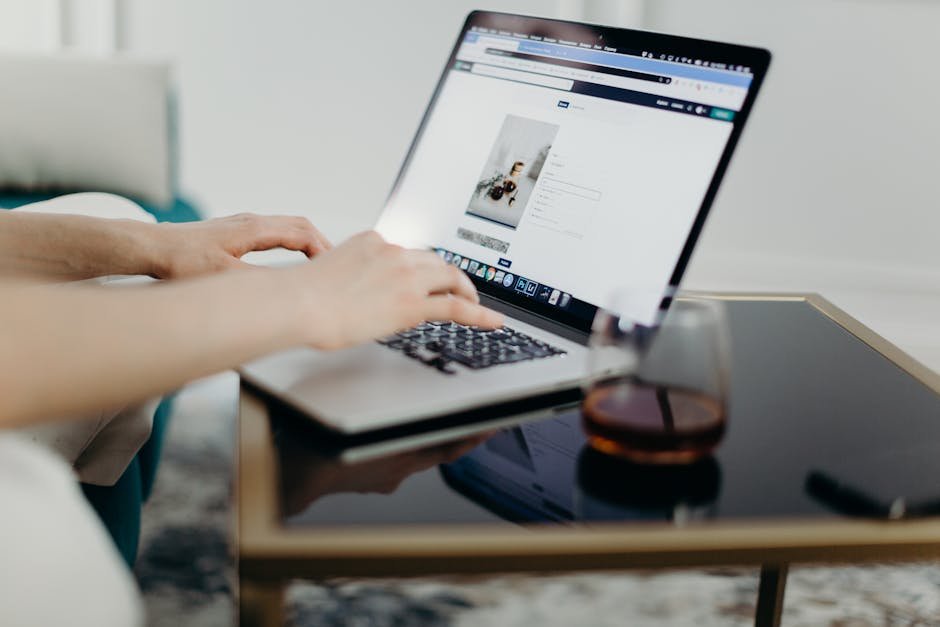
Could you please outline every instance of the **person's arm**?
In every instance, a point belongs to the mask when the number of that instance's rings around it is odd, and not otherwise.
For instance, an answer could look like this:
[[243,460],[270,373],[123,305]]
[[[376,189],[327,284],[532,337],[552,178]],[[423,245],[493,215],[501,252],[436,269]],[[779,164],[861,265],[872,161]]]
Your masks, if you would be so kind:
[[430,320],[453,319],[469,325],[498,326],[502,316],[479,305],[473,285],[465,275],[430,252],[412,251],[385,243],[376,233],[365,233],[305,264],[283,268],[250,268],[200,278],[141,287],[113,287],[0,283],[0,427],[59,418],[82,411],[116,406],[169,390],[193,379],[234,366],[273,351],[299,345],[336,350]]
[[0,277],[66,281],[109,275],[148,275],[158,278],[178,278],[209,273],[242,265],[240,257],[250,251],[281,247],[301,251],[311,257],[330,248],[329,242],[307,219],[296,217],[265,217],[246,214],[187,224],[154,224],[130,220],[105,219],[81,216],[33,213],[23,210],[14,212],[0,211]]

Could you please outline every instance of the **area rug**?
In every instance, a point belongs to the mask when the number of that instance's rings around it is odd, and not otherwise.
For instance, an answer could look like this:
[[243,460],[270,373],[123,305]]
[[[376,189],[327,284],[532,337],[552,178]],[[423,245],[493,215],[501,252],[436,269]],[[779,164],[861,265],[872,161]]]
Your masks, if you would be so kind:
[[[408,580],[340,580],[321,585],[297,582],[288,589],[286,618],[292,627],[473,627],[668,626],[699,627],[753,625],[758,573],[751,569],[712,569],[708,570],[623,572],[549,576],[542,575]],[[200,381],[183,390],[178,399],[155,489],[144,513],[141,553],[135,570],[145,599],[150,625],[157,627],[226,627],[235,623],[231,488],[235,434],[237,378],[229,373]],[[788,577],[783,625],[844,627],[940,625],[940,563],[827,568],[793,568]]]

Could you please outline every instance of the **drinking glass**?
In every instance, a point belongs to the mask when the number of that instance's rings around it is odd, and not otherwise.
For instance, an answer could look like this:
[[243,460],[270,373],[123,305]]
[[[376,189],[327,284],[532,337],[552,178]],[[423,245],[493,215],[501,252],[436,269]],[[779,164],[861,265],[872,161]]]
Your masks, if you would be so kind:
[[695,297],[674,299],[671,306],[652,323],[641,323],[628,314],[637,294],[621,293],[612,298],[609,309],[598,311],[592,330],[582,414],[590,445],[599,451],[643,464],[690,464],[709,456],[722,439],[727,427],[728,384],[730,371],[730,351],[725,308],[722,301]]

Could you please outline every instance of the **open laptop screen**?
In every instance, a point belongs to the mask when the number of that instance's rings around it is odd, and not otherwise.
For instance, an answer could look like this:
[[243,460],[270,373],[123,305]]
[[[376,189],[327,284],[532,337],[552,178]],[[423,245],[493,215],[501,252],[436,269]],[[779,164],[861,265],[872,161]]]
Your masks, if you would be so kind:
[[630,288],[648,296],[624,314],[651,324],[669,285],[677,284],[770,55],[765,51],[654,34],[487,13],[470,15],[377,228],[388,240],[411,247],[429,247],[471,275],[481,291],[572,327],[587,329],[598,306],[604,306],[617,288]]

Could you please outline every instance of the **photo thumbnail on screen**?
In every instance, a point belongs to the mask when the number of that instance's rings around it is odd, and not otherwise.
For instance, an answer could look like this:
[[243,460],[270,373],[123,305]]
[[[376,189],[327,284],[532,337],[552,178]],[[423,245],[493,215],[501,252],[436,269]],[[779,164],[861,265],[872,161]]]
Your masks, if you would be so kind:
[[487,220],[512,229],[517,229],[559,129],[558,125],[513,115],[506,115],[469,203],[466,214]]

